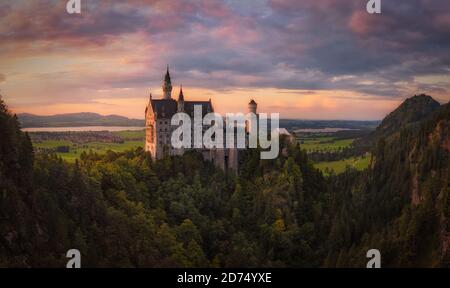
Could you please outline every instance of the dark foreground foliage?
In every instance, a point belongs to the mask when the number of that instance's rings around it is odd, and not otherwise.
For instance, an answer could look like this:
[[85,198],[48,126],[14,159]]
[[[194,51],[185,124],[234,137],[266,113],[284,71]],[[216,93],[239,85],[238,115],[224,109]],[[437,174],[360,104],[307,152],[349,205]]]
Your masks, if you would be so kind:
[[16,118],[9,113],[1,101],[0,112],[0,266],[15,267],[45,266],[64,267],[67,260],[64,255],[68,249],[75,248],[81,250],[83,267],[306,267],[365,266],[367,249],[375,248],[381,249],[383,266],[448,266],[449,260],[449,131],[449,105],[420,126],[401,130],[390,137],[380,139],[374,148],[371,168],[362,172],[348,170],[342,175],[325,178],[312,165],[297,145],[283,144],[288,152],[273,161],[260,161],[258,151],[247,151],[238,176],[218,170],[195,153],[153,161],[142,149],[123,153],[83,154],[78,162],[70,164],[51,154],[34,155],[31,143],[27,135],[21,132]]

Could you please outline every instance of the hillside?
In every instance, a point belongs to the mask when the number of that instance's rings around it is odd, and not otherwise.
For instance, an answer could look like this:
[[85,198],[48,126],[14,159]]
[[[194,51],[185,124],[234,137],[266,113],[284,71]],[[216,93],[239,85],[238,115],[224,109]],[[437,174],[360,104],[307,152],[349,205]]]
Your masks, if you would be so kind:
[[[382,251],[383,266],[402,267],[448,267],[450,263],[450,199],[449,195],[450,173],[450,103],[436,108],[436,103],[427,97],[412,97],[383,120],[384,125],[376,129],[381,132],[373,151],[372,167],[366,173],[348,172],[334,179],[338,201],[334,204],[340,207],[346,207],[346,211],[340,211],[336,216],[338,223],[347,223],[338,234],[346,240],[327,256],[326,266],[362,266],[361,256],[372,246]],[[410,111],[416,111],[419,115],[412,115]],[[394,120],[399,123],[394,126]],[[391,130],[395,126],[397,130]]]
[[400,130],[411,126],[418,125],[423,120],[424,120],[441,107],[440,103],[435,100],[430,96],[423,94],[416,95],[407,99],[394,110],[385,117],[372,133],[355,141],[354,143],[355,149],[363,150],[367,151],[371,150],[378,140],[384,137],[388,137],[396,133],[400,132]]
[[405,128],[410,125],[413,125],[421,121],[440,108],[440,103],[435,100],[430,96],[423,94],[417,95],[407,99],[397,108],[385,117],[377,128],[375,132],[375,138],[385,137],[390,135],[396,132],[399,132],[401,128]]
[[144,120],[136,119],[131,119],[117,115],[107,115],[105,116],[95,113],[82,112],[84,113],[80,113],[60,114],[48,116],[40,116],[26,113],[17,115],[20,123],[23,128],[36,127],[68,127],[91,126],[144,126]]

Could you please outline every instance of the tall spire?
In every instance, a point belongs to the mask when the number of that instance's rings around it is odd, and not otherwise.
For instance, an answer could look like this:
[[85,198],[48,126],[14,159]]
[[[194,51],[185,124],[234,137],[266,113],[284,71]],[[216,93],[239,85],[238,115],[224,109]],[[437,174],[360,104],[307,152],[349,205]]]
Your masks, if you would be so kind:
[[164,99],[171,99],[171,95],[172,89],[171,80],[169,71],[169,67],[167,64],[167,68],[165,76],[163,85]]
[[182,85],[180,85],[180,91],[178,101],[184,101],[184,96],[182,88]]
[[170,75],[169,70],[169,65],[167,65],[167,68],[165,76],[165,82],[171,83]]
[[182,85],[180,85],[180,90],[179,97],[177,102],[178,112],[184,112],[184,97],[182,87]]

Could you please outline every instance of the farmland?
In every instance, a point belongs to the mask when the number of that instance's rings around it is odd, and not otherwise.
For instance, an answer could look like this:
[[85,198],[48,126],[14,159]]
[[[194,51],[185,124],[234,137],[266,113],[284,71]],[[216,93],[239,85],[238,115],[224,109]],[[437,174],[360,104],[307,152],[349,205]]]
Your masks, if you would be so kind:
[[350,167],[359,170],[363,170],[369,166],[370,160],[370,154],[359,157],[353,157],[340,160],[336,161],[322,162],[315,163],[315,167],[319,169],[327,175],[332,171],[337,174],[344,172],[347,167]]
[[[36,152],[50,152],[55,153],[63,159],[69,162],[75,162],[83,152],[88,153],[91,151],[99,154],[103,154],[110,150],[116,152],[121,152],[132,149],[135,149],[144,145],[145,134],[144,130],[130,131],[132,130],[108,132],[106,131],[98,132],[74,132],[50,133],[34,132],[30,133]],[[325,134],[312,134],[297,136],[297,140],[300,144],[300,147],[310,153],[323,154],[342,153],[343,150],[351,148],[355,139],[338,137],[332,133]],[[370,159],[370,154],[360,156],[348,157],[333,161],[313,161],[315,166],[327,175],[332,171],[336,173],[341,173],[345,170],[347,166],[362,170],[368,167]]]
[[[143,147],[145,134],[143,130],[138,131],[129,131],[101,132],[89,133],[89,138],[86,137],[86,133],[80,132],[63,133],[57,134],[30,133],[36,152],[54,152],[63,159],[69,162],[75,162],[83,152],[87,153],[90,151],[101,154],[105,153],[109,150],[116,152],[121,152],[139,147]],[[106,142],[104,132],[108,137]],[[93,138],[92,135],[97,136],[97,138]]]
[[300,144],[300,148],[304,150],[308,153],[310,159],[314,162],[314,166],[322,171],[326,176],[333,172],[337,174],[344,172],[347,167],[350,167],[359,170],[363,170],[369,166],[371,155],[367,153],[360,155],[355,155],[353,147],[354,140],[360,136],[353,131],[351,133],[356,135],[351,135],[347,132],[334,133],[303,133],[297,134],[297,140]]
[[337,139],[333,137],[329,136],[317,136],[315,137],[300,138],[300,143],[302,148],[309,152],[316,151],[336,151],[348,147],[353,143],[354,139]]

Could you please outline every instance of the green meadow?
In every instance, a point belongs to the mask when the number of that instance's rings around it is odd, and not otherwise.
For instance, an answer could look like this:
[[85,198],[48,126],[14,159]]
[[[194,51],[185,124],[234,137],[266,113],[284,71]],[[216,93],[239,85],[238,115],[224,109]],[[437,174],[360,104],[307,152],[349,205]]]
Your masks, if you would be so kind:
[[116,131],[111,133],[120,137],[125,141],[122,143],[97,142],[75,143],[71,141],[61,140],[48,140],[37,142],[33,142],[34,148],[55,149],[62,146],[69,147],[69,152],[56,152],[57,155],[69,162],[73,162],[80,157],[80,155],[84,152],[88,153],[90,151],[100,154],[104,154],[109,150],[116,152],[120,152],[144,146],[145,133],[143,129],[140,131]]
[[[345,148],[351,147],[355,139],[341,139],[328,135],[313,134],[308,136],[298,137],[296,140],[300,142],[301,148],[309,152],[337,152]],[[332,171],[337,174],[344,172],[347,166],[360,170],[363,170],[369,166],[370,158],[370,154],[360,157],[351,157],[336,161],[330,161],[314,163],[315,167],[321,170],[323,173],[328,175]]]
[[344,172],[347,167],[354,168],[358,170],[362,170],[366,169],[369,165],[371,156],[370,155],[366,155],[361,157],[354,157],[343,159],[338,161],[322,162],[315,163],[315,167],[321,170],[324,174],[328,174],[332,171],[337,174]]
[[145,130],[128,130],[124,131],[116,131],[111,133],[113,134],[121,137],[125,140],[140,139],[144,140],[145,138]]
[[[109,150],[116,152],[120,152],[144,146],[145,131],[116,131],[111,133],[124,139],[124,143],[95,142],[77,143],[65,140],[48,140],[32,143],[36,148],[49,149],[55,149],[62,146],[69,147],[69,152],[56,152],[57,155],[69,162],[75,162],[83,152],[87,153],[90,151],[100,154],[104,154]],[[309,152],[316,151],[337,151],[352,145],[354,139],[336,139],[331,136],[324,136],[317,135],[297,139],[301,145],[301,149],[305,149]],[[353,157],[344,159],[337,161],[322,162],[314,163],[315,167],[319,169],[327,175],[332,171],[338,174],[344,172],[347,166],[362,170],[368,167],[370,159],[370,154],[362,157]]]
[[56,154],[65,160],[69,162],[73,162],[80,157],[83,151],[87,153],[90,151],[102,154],[109,150],[116,152],[121,152],[132,149],[135,149],[139,147],[143,147],[143,141],[126,141],[123,143],[113,143],[95,142],[91,142],[82,144],[78,144],[70,142],[69,143],[57,141],[43,141],[43,142],[33,144],[37,147],[48,148],[56,148],[60,146],[66,146],[70,147],[70,151],[66,153],[58,152]]
[[354,139],[335,139],[334,137],[326,136],[315,136],[317,137],[312,137],[298,138],[298,141],[300,141],[301,147],[309,152],[316,151],[336,151],[348,147],[353,143]]

